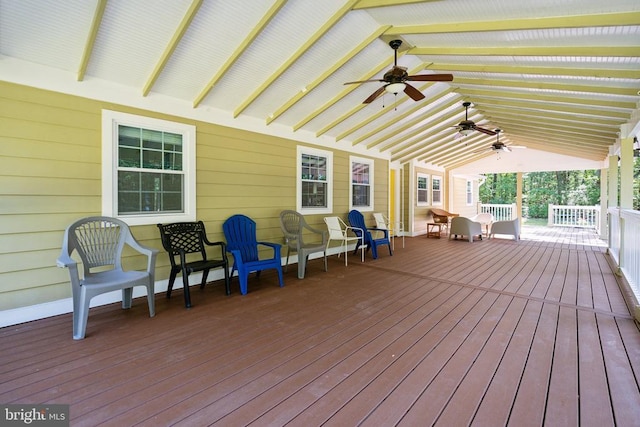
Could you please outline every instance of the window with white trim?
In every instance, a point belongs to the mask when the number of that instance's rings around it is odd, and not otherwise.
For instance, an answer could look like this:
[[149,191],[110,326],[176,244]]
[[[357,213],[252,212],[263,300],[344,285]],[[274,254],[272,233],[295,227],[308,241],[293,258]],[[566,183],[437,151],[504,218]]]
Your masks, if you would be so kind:
[[362,211],[371,211],[374,209],[373,202],[373,194],[374,160],[350,156],[350,174],[351,178],[350,193],[350,209],[356,209]]
[[103,182],[102,209],[103,215],[117,217],[132,225],[154,224],[164,222],[194,221],[195,217],[196,196],[195,191],[195,155],[196,133],[195,126],[174,122],[107,110],[102,111],[102,149],[103,159],[102,174]]
[[442,205],[442,176],[432,176],[432,205],[436,206],[437,205]]
[[302,146],[297,146],[297,210],[303,214],[313,214],[332,213],[333,209],[332,201],[333,187],[333,152]]
[[422,173],[417,173],[417,206],[427,206],[429,202],[429,175]]
[[473,181],[471,180],[467,180],[466,183],[466,205],[468,206],[472,206],[474,202],[473,201]]

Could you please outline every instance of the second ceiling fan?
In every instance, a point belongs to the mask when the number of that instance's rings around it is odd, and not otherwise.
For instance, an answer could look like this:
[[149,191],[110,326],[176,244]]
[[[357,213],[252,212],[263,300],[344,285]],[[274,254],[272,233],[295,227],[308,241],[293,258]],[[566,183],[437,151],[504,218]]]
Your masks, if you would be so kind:
[[496,141],[489,147],[485,149],[474,151],[477,153],[483,152],[487,150],[487,149],[497,153],[504,152],[510,152],[514,149],[522,149],[526,148],[525,146],[509,145],[509,146],[500,141],[500,135],[501,129],[495,129],[494,135],[496,133]]
[[380,82],[385,84],[379,88],[363,101],[364,105],[370,103],[385,91],[395,94],[402,91],[415,101],[426,98],[419,90],[407,83],[409,81],[453,81],[453,75],[449,74],[436,74],[408,75],[406,67],[397,66],[397,52],[402,42],[401,40],[393,40],[388,43],[394,51],[394,66],[388,71],[384,75],[382,79],[376,79],[347,82],[343,84],[357,84],[369,82]]
[[461,121],[456,127],[458,129],[459,133],[465,136],[475,130],[484,133],[488,135],[496,135],[496,132],[491,130],[482,128],[476,125],[473,121],[468,119],[468,109],[471,104],[470,102],[464,102],[462,104],[465,108],[465,120]]

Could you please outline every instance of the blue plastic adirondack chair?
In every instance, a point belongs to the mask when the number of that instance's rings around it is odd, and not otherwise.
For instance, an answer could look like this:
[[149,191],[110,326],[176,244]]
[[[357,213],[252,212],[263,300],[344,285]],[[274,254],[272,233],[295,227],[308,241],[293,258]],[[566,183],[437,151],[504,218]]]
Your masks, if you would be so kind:
[[[227,251],[233,255],[234,260],[231,274],[231,278],[237,269],[240,283],[240,291],[244,296],[247,292],[247,283],[249,273],[256,271],[258,275],[262,270],[271,269],[276,269],[278,274],[280,288],[284,286],[281,262],[281,245],[276,243],[264,242],[257,241],[256,224],[253,220],[246,216],[238,214],[230,217],[223,223],[223,230],[227,243]],[[258,250],[259,246],[265,246],[273,248],[273,258],[259,259]]]
[[[354,254],[356,253],[363,240],[367,247],[367,251],[371,248],[373,259],[377,259],[378,255],[377,247],[381,245],[388,245],[390,254],[393,255],[388,230],[375,228],[368,228],[365,223],[362,213],[357,210],[351,210],[348,215],[348,219],[352,227],[354,227],[354,232],[357,236],[363,238],[362,234],[364,233],[364,238],[357,241]],[[384,236],[380,238],[374,239],[370,231],[382,232]]]

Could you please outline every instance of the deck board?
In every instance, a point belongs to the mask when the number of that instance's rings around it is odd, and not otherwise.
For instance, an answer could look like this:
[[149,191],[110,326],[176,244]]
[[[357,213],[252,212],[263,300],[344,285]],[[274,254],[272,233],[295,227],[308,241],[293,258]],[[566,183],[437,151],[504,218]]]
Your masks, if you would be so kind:
[[221,282],[191,289],[194,308],[185,310],[180,289],[168,301],[162,294],[156,297],[156,317],[149,318],[144,297],[136,299],[131,310],[123,310],[116,304],[91,309],[85,341],[71,340],[71,314],[0,329],[0,401],[8,403],[70,403],[73,426],[184,425],[325,426],[460,425],[492,426],[503,425],[633,425],[640,417],[640,331],[628,311],[601,241],[589,230],[524,227],[522,241],[497,238],[473,242],[419,237],[406,238],[406,249],[397,244],[393,257],[382,251],[378,260],[353,261],[345,268],[342,258],[330,257],[328,273],[323,271],[321,260],[309,261],[306,278],[299,281],[293,268],[285,276],[285,288],[278,288],[276,274],[268,271],[249,281],[249,294],[241,296],[234,278],[231,296],[225,296]]

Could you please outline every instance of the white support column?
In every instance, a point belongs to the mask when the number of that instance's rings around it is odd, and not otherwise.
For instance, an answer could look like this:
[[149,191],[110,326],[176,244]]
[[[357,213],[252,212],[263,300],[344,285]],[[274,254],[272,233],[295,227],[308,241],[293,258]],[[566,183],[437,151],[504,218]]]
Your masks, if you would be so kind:
[[523,172],[517,172],[516,183],[517,188],[516,203],[517,204],[516,213],[517,218],[520,218],[522,224],[522,215],[523,209],[522,205],[523,197]]
[[608,223],[607,219],[608,207],[608,170],[604,168],[600,170],[600,190],[601,194],[600,199],[600,220],[598,232],[601,239],[606,240],[608,239]]
[[618,200],[618,155],[609,155],[608,180],[608,207],[619,207]]
[[633,138],[625,138],[621,140],[620,179],[620,208],[625,209],[633,209]]

